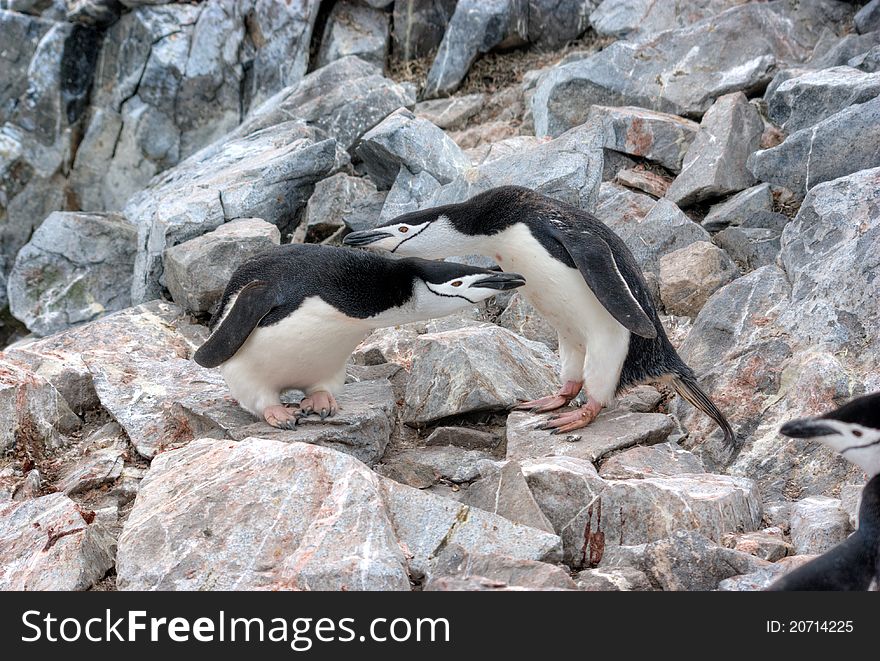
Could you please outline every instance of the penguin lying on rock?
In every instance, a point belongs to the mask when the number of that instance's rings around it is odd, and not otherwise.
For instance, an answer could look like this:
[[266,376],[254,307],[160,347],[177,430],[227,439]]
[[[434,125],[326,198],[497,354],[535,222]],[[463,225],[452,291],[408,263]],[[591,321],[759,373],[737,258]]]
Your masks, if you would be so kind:
[[781,433],[791,437],[817,440],[827,445],[866,471],[871,478],[863,490],[859,512],[859,526],[857,531],[844,541],[817,558],[779,579],[768,589],[776,591],[821,590],[867,591],[874,580],[880,581],[880,392],[858,398],[823,416],[794,420],[782,426]]
[[563,408],[585,388],[587,400],[581,408],[551,417],[542,427],[562,434],[588,425],[622,390],[645,381],[666,380],[685,399],[712,418],[723,431],[729,457],[734,456],[739,442],[725,417],[699,386],[691,369],[682,361],[669,341],[660,322],[641,270],[623,240],[590,213],[524,188],[507,186],[489,190],[463,202],[405,214],[374,230],[355,232],[343,239],[346,244],[423,257],[480,254],[493,258],[502,268],[518,271],[527,278],[523,294],[558,332],[563,386],[557,394],[520,404],[516,408],[542,413]]
[[[302,416],[318,411],[322,418],[337,412],[336,395],[344,384],[347,360],[353,350],[373,329],[443,316],[525,283],[523,276],[464,265],[413,258],[393,259],[360,251],[314,245],[284,245],[247,261],[233,273],[212,323],[213,333],[194,355],[195,362],[207,368],[219,367],[230,391],[244,409],[276,427],[293,428]],[[280,393],[289,388],[302,390],[306,394],[297,410],[281,404]]]

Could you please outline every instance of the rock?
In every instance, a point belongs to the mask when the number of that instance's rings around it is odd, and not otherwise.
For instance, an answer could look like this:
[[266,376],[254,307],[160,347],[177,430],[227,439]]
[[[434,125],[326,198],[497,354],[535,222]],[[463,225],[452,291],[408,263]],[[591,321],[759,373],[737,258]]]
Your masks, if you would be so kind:
[[856,13],[854,19],[854,24],[858,32],[863,34],[880,29],[880,0],[871,0]]
[[648,446],[637,446],[611,456],[603,462],[598,475],[605,479],[636,479],[655,476],[671,476],[692,473],[700,473],[704,472],[702,461],[696,455],[681,448],[677,444],[669,442]]
[[69,0],[65,3],[67,8],[66,17],[68,21],[92,27],[105,28],[118,20],[121,12],[120,4],[115,0]]
[[464,483],[473,481],[480,476],[479,463],[491,457],[483,451],[476,449],[466,449],[450,445],[440,445],[406,450],[396,453],[389,464],[406,463],[412,465],[424,466],[430,469],[436,478],[443,479],[453,483]]
[[[552,68],[542,78],[531,100],[536,135],[556,135],[585,121],[592,105],[633,105],[673,114],[698,117],[710,107],[716,98],[732,92],[758,89],[769,81],[774,67],[779,62],[797,60],[806,55],[796,23],[776,13],[775,8],[764,4],[748,4],[732,8],[714,17],[684,28],[663,32],[635,42],[618,41],[591,56]],[[688,57],[693,52],[702,53],[700,58]]]
[[423,171],[414,175],[406,168],[401,168],[395,180],[384,201],[379,219],[380,224],[386,222],[403,214],[418,210],[427,205],[441,187],[440,182],[427,172]]
[[747,574],[730,577],[719,582],[717,589],[723,591],[758,591],[766,589],[785,574],[813,560],[815,556],[803,555],[799,556],[791,556]]
[[685,154],[699,131],[699,125],[695,122],[674,115],[631,106],[616,107],[595,105],[590,110],[587,121],[596,121],[602,124],[604,131],[604,148],[657,162],[675,174],[680,171]]
[[754,179],[745,167],[747,158],[758,148],[763,130],[763,123],[757,111],[741,91],[719,97],[704,115],[700,125],[700,131],[684,158],[681,174],[674,181],[667,192],[667,197],[678,205],[683,207],[740,191],[754,184]]
[[[524,460],[520,466],[536,502],[562,539],[564,560],[569,566],[577,567],[588,565],[597,558],[591,555],[589,537],[585,538],[585,529],[590,529],[591,522],[598,514],[598,498],[606,486],[590,461],[573,457],[550,456],[539,459]],[[597,537],[596,556],[601,556]]]
[[162,272],[161,256],[165,248],[199,236],[237,218],[260,218],[282,228],[306,204],[314,183],[332,172],[337,165],[337,147],[334,140],[326,139],[321,132],[305,126],[300,122],[286,122],[251,134],[244,138],[221,141],[202,150],[153,181],[149,187],[129,200],[123,213],[138,226],[138,255],[135,263],[132,299],[135,304],[159,295]]
[[847,514],[849,518],[850,526],[853,530],[857,529],[859,524],[858,517],[862,494],[864,487],[862,484],[846,484],[841,487],[840,494],[841,506]]
[[528,0],[528,41],[546,49],[559,48],[581,36],[589,26],[589,18],[600,0]]
[[671,178],[665,176],[651,171],[637,167],[633,168],[626,168],[618,171],[616,176],[615,181],[625,186],[639,190],[657,198],[664,197],[668,189],[673,182]]
[[654,208],[655,200],[647,195],[641,194],[614,183],[604,182],[600,185],[598,200],[595,215],[603,222],[613,228],[617,232],[628,223],[638,223]]
[[447,25],[455,10],[457,0],[395,0],[392,18],[393,29],[392,33],[393,53],[395,58],[404,61],[408,61],[426,56],[434,52],[441,42]]
[[726,284],[738,277],[739,271],[731,258],[723,250],[708,242],[699,241],[662,256],[659,261],[659,287],[661,300],[668,313],[684,316],[695,317],[712,294]]
[[821,496],[812,496],[800,500],[792,506],[791,527],[791,539],[796,553],[817,555],[825,552],[844,540],[852,532],[848,514],[842,509],[840,500]]
[[241,218],[226,223],[208,233],[166,249],[163,256],[166,284],[174,301],[179,305],[195,314],[204,314],[212,311],[218,303],[233,272],[248,259],[265,252],[280,244],[280,233],[277,227],[258,218]]
[[137,231],[135,227],[118,215],[92,214],[73,212],[54,212],[39,226],[30,240],[18,253],[8,281],[10,311],[34,333],[46,335],[130,305],[131,273],[135,259]]
[[78,429],[81,423],[78,417],[72,412],[63,398],[53,386],[43,378],[14,362],[3,353],[0,357],[0,417],[7,422],[0,428],[0,446],[4,454],[21,453],[32,458],[42,457],[47,450],[59,447],[67,442],[63,436]]
[[94,520],[95,512],[85,510],[61,493],[54,493],[34,499],[0,505],[0,547],[3,556],[0,571],[0,590],[50,590],[54,591],[85,590],[101,579],[114,564],[115,542],[100,523]]
[[848,34],[841,38],[829,30],[827,33],[828,39],[820,39],[814,50],[813,56],[805,63],[809,68],[819,70],[847,64],[849,60],[865,52],[880,43],[880,29],[866,34]]
[[712,206],[701,224],[707,231],[714,232],[722,230],[729,226],[742,226],[754,212],[771,211],[773,203],[770,184],[759,184],[735,194],[726,200]]
[[763,568],[767,563],[745,553],[721,547],[698,533],[690,531],[676,531],[667,539],[659,540],[649,544],[646,549],[646,563],[647,573],[664,591],[681,590],[714,590],[721,580],[740,574],[745,574]]
[[457,330],[421,335],[416,342],[410,378],[407,384],[402,420],[410,425],[429,423],[449,416],[475,411],[505,409],[520,399],[530,399],[552,389],[556,380],[554,355],[542,344],[519,338],[508,330],[493,326]]
[[440,555],[432,564],[427,583],[437,585],[438,579],[447,578],[468,579],[472,577],[480,577],[501,585],[539,590],[546,589],[575,589],[575,585],[568,573],[560,567],[537,561],[512,558],[505,555],[497,554],[469,553],[459,545],[451,545],[446,547]]
[[424,170],[442,184],[449,183],[462,171],[470,166],[470,162],[461,150],[443,131],[426,120],[418,118],[405,108],[401,108],[390,115],[378,125],[364,135],[356,151],[370,176],[380,189],[391,188],[400,169],[404,168],[417,175]]
[[[848,61],[848,65],[868,73],[875,73],[880,71],[880,46],[875,46],[866,52],[852,58]],[[876,33],[880,39],[880,29]]]
[[459,0],[445,32],[427,77],[425,96],[429,98],[448,95],[455,91],[478,56],[495,48],[523,44],[527,38],[528,26],[520,5],[512,0]]
[[599,35],[622,37],[633,34],[645,35],[684,27],[696,22],[716,15],[727,9],[742,4],[742,0],[702,0],[684,5],[652,2],[651,0],[603,0],[590,15],[590,23]]
[[333,4],[320,43],[315,68],[319,68],[342,57],[349,56],[357,56],[380,67],[384,66],[389,34],[388,17],[384,11],[367,6],[360,5],[349,0],[345,0]]
[[774,264],[779,253],[781,245],[781,231],[776,229],[741,227],[730,227],[715,234],[714,241],[745,271],[751,271],[761,267]]
[[471,118],[480,112],[486,101],[485,94],[476,93],[447,98],[422,101],[416,105],[415,113],[418,118],[424,119],[445,130],[453,130],[463,128]]
[[503,158],[509,156],[519,154],[524,151],[535,147],[546,141],[533,136],[521,135],[502,139],[496,142],[483,144],[465,150],[467,155],[470,157],[474,165],[479,165]]
[[[869,101],[851,106],[832,115],[808,128],[802,129],[788,136],[780,146],[755,152],[748,160],[748,169],[760,180],[781,185],[801,196],[807,193],[813,186],[868,168],[877,167],[880,150],[880,96]],[[852,135],[859,135],[859,140],[853,142]]]
[[379,220],[376,208],[374,197],[377,192],[376,188],[368,178],[356,177],[343,173],[338,173],[317,183],[306,207],[304,223],[306,227],[305,238],[307,242],[321,242],[346,226],[356,229],[366,229],[376,226]]
[[436,427],[425,441],[426,446],[454,446],[469,450],[480,450],[488,452],[496,448],[500,443],[501,439],[496,435],[491,433],[463,427]]
[[770,562],[776,562],[794,552],[793,546],[784,540],[782,530],[778,528],[770,528],[761,531],[731,534],[723,539],[724,545],[735,550],[746,553]]
[[473,149],[479,147],[485,147],[517,136],[518,132],[516,127],[512,125],[511,120],[494,120],[476,124],[467,128],[449,132],[450,137],[463,149]]
[[585,591],[649,591],[653,589],[647,576],[644,572],[630,567],[620,567],[622,568],[594,569],[589,569],[581,571],[576,574],[575,579],[578,589]]
[[765,97],[769,119],[789,134],[812,126],[838,112],[853,105],[862,103],[880,95],[880,73],[874,74],[863,72],[848,66],[840,66],[816,71],[810,71],[784,81]]
[[626,411],[611,410],[604,412],[586,428],[563,435],[554,435],[549,432],[534,428],[546,419],[542,416],[519,412],[512,412],[507,421],[508,459],[521,459],[551,455],[575,457],[595,462],[611,452],[639,444],[663,443],[676,426],[668,416],[658,413],[634,413]]
[[108,423],[87,438],[77,449],[77,456],[73,459],[66,457],[56,460],[56,464],[61,463],[55,485],[59,490],[67,495],[77,494],[112,484],[121,477],[125,466],[125,458],[128,453],[128,443],[120,426],[115,423]]
[[530,340],[541,342],[552,350],[556,350],[558,346],[558,338],[556,330],[518,293],[514,293],[504,311],[497,319],[498,325]]
[[465,490],[462,499],[465,504],[502,516],[516,523],[554,533],[554,528],[542,511],[533,495],[518,463],[514,461],[508,461],[500,468],[490,471],[481,470],[482,476]]

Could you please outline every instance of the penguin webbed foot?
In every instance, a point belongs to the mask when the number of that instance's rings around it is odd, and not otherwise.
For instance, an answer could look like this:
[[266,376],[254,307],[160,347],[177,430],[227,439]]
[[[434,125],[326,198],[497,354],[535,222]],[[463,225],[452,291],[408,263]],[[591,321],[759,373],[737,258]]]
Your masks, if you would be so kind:
[[557,394],[527,401],[523,400],[510,407],[510,410],[524,410],[534,414],[547,413],[563,407],[577,397],[581,390],[583,385],[583,381],[567,381]]
[[337,402],[332,394],[326,391],[317,391],[303,398],[300,403],[300,409],[304,417],[316,412],[323,421],[328,417],[335,415],[339,409]]
[[263,411],[263,416],[266,423],[273,427],[280,429],[294,430],[300,419],[305,415],[299,410],[282,404],[266,407]]
[[566,434],[573,431],[584,428],[594,421],[604,406],[600,403],[590,399],[586,404],[572,411],[552,416],[545,422],[537,427],[536,429],[547,431],[551,431],[552,435],[557,435]]

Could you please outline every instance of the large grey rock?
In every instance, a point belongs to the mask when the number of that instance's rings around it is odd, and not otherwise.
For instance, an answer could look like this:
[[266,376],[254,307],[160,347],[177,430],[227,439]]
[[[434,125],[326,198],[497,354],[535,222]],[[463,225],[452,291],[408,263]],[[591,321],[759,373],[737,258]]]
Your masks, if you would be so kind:
[[701,128],[697,123],[674,115],[631,106],[617,107],[594,105],[590,110],[588,121],[596,121],[602,124],[605,133],[604,146],[608,149],[654,161],[662,165],[673,172],[680,172],[686,152]]
[[817,71],[811,71],[784,81],[766,96],[768,115],[773,122],[789,134],[811,126],[852,105],[862,103],[880,95],[880,73],[866,73],[848,66],[841,66]]
[[327,20],[316,59],[315,68],[319,68],[344,56],[357,56],[380,67],[384,66],[389,36],[388,17],[384,11],[347,0],[343,0],[333,5]]
[[721,248],[745,271],[750,271],[765,266],[774,264],[781,248],[781,230],[777,229],[746,227],[728,227],[717,234],[714,238],[715,243]]
[[[778,14],[773,7],[763,4],[748,4],[732,8],[715,17],[681,29],[668,31],[635,42],[619,41],[591,56],[550,69],[541,79],[531,101],[537,135],[556,135],[585,121],[592,105],[634,105],[679,115],[698,116],[707,110],[717,97],[735,91],[756,89],[768,82],[776,63],[801,59],[808,53],[799,40],[803,37],[794,22]],[[700,53],[698,58],[689,53]]]
[[63,493],[54,493],[19,503],[0,504],[0,589],[21,591],[44,590],[58,591],[85,590],[101,579],[114,564],[115,541],[101,523],[95,520],[95,512],[81,508]]
[[859,33],[866,33],[880,29],[880,0],[871,0],[857,12],[854,18],[854,24]]
[[457,0],[394,0],[392,20],[393,28],[392,34],[393,55],[397,60],[408,61],[426,56],[433,52],[441,43],[447,25],[455,10]]
[[745,553],[722,547],[697,532],[685,531],[676,531],[667,539],[659,540],[649,544],[646,549],[646,572],[664,591],[695,590],[703,591],[715,589],[720,581],[736,575],[749,573],[764,568],[768,563]]
[[443,38],[428,75],[424,95],[429,98],[448,95],[457,88],[478,56],[500,46],[510,46],[525,43],[528,32],[528,17],[521,3],[516,0],[459,0],[445,32]]
[[725,251],[708,242],[699,241],[662,256],[659,261],[659,285],[660,299],[668,313],[683,316],[695,317],[699,311],[713,293],[737,277],[740,273],[733,261]]
[[648,195],[642,194],[612,182],[602,182],[599,188],[599,193],[595,214],[598,218],[618,232],[627,224],[640,222],[651,210],[654,206],[656,201]]
[[880,166],[880,96],[863,103],[850,106],[807,128],[802,129],[788,136],[783,143],[775,147],[754,153],[748,160],[748,167],[759,180],[782,185],[800,196],[804,195],[815,185],[865,169]]
[[481,93],[470,94],[441,99],[426,100],[417,104],[415,110],[417,117],[424,118],[440,128],[446,130],[460,129],[475,115],[480,112],[486,101],[485,95]]
[[124,218],[117,215],[54,212],[39,226],[30,240],[18,253],[8,281],[10,311],[34,333],[46,335],[130,305],[131,277],[136,251],[137,229]]
[[[875,73],[880,71],[880,46],[874,46],[869,50],[848,60],[847,64],[851,67],[870,73]],[[880,39],[880,29],[876,32],[872,34],[878,34],[878,39]]]
[[500,554],[469,553],[460,545],[452,545],[446,547],[431,565],[427,583],[425,589],[430,590],[439,583],[439,579],[457,578],[464,579],[478,577],[500,584],[492,587],[509,586],[513,587],[540,590],[553,589],[575,589],[575,584],[566,571],[561,567],[542,562],[514,558]]
[[494,470],[484,470],[480,479],[470,485],[463,493],[461,502],[504,517],[516,523],[553,533],[554,528],[537,503],[518,463],[510,460],[501,467]]
[[345,173],[338,173],[317,183],[314,191],[307,204],[303,222],[306,227],[305,238],[306,242],[321,242],[347,226],[353,229],[368,229],[377,225],[379,221],[378,207],[381,211],[385,199],[377,197],[377,189],[370,180],[364,177],[355,177]]
[[589,16],[591,26],[601,35],[619,37],[638,34],[643,35],[684,27],[700,20],[714,16],[729,8],[742,4],[744,0],[700,0],[683,3],[656,2],[651,0],[603,0]]
[[551,390],[556,382],[555,357],[545,345],[520,338],[509,331],[495,326],[486,326],[421,335],[416,342],[411,373],[406,389],[405,402],[402,418],[408,424],[427,423],[453,415],[477,411],[503,409],[522,399],[530,399]]
[[848,64],[849,60],[880,44],[880,29],[864,34],[851,33],[839,38],[830,29],[823,36],[816,45],[813,55],[805,64],[809,68],[819,70]]
[[674,443],[669,442],[648,446],[637,446],[611,456],[602,463],[599,475],[606,479],[621,479],[640,478],[654,476],[668,476],[689,473],[699,473],[704,472],[702,461],[696,455],[683,449]]
[[405,108],[401,108],[390,115],[378,125],[364,135],[356,151],[373,181],[381,188],[386,189],[391,187],[401,169],[405,168],[415,175],[425,171],[442,184],[448,184],[470,165],[470,161],[457,145],[442,130],[425,119],[421,119]]
[[224,224],[213,231],[166,249],[163,256],[166,284],[173,299],[177,304],[196,314],[205,314],[212,310],[219,300],[233,272],[247,260],[280,244],[280,233],[277,227],[258,218],[240,218]]
[[491,457],[482,449],[467,449],[450,445],[434,445],[423,448],[416,448],[394,453],[393,458],[386,465],[395,465],[406,464],[425,467],[433,474],[435,479],[439,478],[454,483],[464,483],[472,481],[480,477],[479,465]]
[[334,140],[326,138],[323,133],[300,122],[291,121],[257,131],[245,137],[221,141],[200,151],[153,181],[149,187],[129,200],[124,214],[138,226],[138,250],[132,288],[132,300],[136,303],[153,298],[161,291],[162,264],[161,257],[166,247],[194,238],[236,218],[258,217],[278,226],[287,224],[307,202],[315,182],[323,178],[337,166],[337,147]]
[[748,157],[758,148],[763,130],[763,123],[756,109],[740,91],[719,97],[703,117],[700,126],[700,131],[684,158],[681,172],[668,189],[666,196],[681,207],[737,192],[755,184],[754,178],[745,167]]
[[821,496],[811,496],[798,501],[792,506],[791,527],[791,540],[797,554],[822,554],[844,540],[852,531],[848,515],[842,507],[840,500]]
[[739,226],[744,224],[751,215],[757,212],[771,211],[773,202],[770,184],[760,184],[735,194],[726,200],[712,206],[701,224],[708,231],[712,232],[721,230],[729,226]]

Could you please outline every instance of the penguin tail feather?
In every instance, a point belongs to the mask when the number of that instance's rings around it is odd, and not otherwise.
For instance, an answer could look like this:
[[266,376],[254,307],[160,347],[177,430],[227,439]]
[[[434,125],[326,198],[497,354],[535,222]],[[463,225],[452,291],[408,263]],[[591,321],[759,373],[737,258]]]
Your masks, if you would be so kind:
[[724,434],[724,443],[729,454],[727,466],[735,459],[741,447],[741,440],[737,436],[725,416],[717,407],[693,377],[686,375],[675,375],[670,382],[677,394],[708,416],[720,427]]

